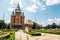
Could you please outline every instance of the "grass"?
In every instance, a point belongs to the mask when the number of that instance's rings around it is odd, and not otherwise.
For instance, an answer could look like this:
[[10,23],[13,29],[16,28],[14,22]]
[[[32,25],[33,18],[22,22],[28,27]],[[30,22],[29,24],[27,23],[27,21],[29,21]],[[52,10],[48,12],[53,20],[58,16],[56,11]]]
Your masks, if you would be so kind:
[[37,36],[41,35],[41,33],[36,31],[27,32],[24,30],[23,29],[24,32],[30,35],[35,36],[33,35]]
[[60,35],[60,29],[47,29],[43,30],[33,30],[30,32],[23,31],[26,33],[29,34],[33,34],[44,33],[56,34]]
[[44,30],[33,30],[31,31],[35,31],[43,33],[47,33],[54,34],[59,34],[60,36],[60,29],[48,29]]
[[9,40],[15,40],[15,31],[14,31],[10,33],[10,38],[6,39]]
[[[15,40],[15,32],[18,30],[14,30],[4,29],[0,29],[0,32],[10,33],[10,37],[6,40]],[[3,34],[2,33],[2,35],[3,35]]]
[[7,34],[7,33],[0,32],[0,36]]
[[10,32],[10,38],[6,40],[15,40],[15,32],[18,30],[11,30],[7,32]]

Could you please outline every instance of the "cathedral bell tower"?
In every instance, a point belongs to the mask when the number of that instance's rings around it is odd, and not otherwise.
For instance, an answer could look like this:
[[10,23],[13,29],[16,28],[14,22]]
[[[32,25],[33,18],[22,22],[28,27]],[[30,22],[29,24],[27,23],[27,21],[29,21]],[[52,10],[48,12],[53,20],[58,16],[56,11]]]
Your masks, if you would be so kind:
[[18,2],[17,8],[16,8],[14,13],[14,10],[11,16],[10,28],[11,29],[23,29],[24,21],[24,17],[25,19],[24,13],[22,13],[20,7]]

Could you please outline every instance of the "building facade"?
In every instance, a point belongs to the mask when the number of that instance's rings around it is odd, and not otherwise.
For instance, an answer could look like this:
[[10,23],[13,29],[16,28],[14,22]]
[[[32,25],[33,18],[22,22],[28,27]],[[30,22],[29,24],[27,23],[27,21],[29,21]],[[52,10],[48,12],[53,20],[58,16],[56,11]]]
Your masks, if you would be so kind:
[[31,21],[33,20],[28,20],[27,23],[27,27],[26,25],[25,29],[27,32],[31,32],[33,22]]
[[11,17],[10,25],[10,29],[22,29],[24,24],[24,19],[25,17],[23,12],[22,14],[20,7],[18,3],[17,9],[16,7],[15,12],[13,10]]

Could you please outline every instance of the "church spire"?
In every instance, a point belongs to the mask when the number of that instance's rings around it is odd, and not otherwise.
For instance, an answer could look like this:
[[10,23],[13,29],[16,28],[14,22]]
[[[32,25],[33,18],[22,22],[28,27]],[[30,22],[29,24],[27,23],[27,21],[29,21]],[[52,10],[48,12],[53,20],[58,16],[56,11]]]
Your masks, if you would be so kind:
[[19,4],[19,1],[17,7],[20,12],[21,10]]
[[14,11],[13,10],[12,15],[14,15]]
[[15,12],[21,12],[20,6],[18,1],[17,8],[16,7]]

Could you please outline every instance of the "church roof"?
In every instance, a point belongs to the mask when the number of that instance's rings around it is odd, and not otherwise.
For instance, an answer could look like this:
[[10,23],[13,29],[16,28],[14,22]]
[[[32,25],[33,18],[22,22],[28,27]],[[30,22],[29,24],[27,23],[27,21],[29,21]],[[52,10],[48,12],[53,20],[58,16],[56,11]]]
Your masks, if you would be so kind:
[[22,13],[20,7],[19,3],[18,3],[16,8],[15,11],[12,12],[12,16],[13,15],[17,12],[21,12],[21,15],[24,16],[24,13]]
[[17,7],[20,12],[21,10],[19,4],[19,2]]
[[14,10],[17,12],[21,12],[21,10],[18,2],[17,8]]

